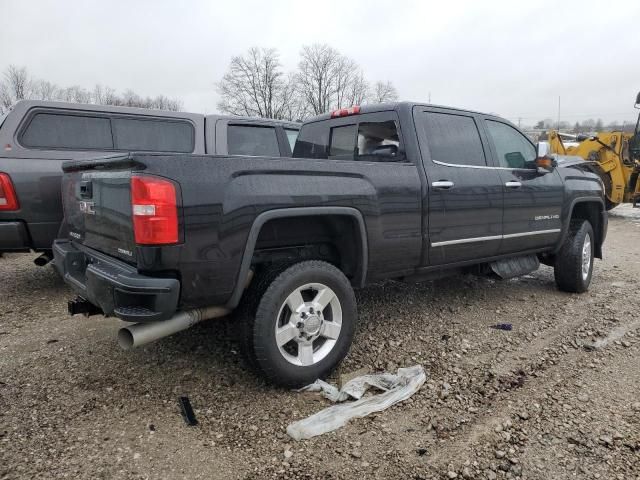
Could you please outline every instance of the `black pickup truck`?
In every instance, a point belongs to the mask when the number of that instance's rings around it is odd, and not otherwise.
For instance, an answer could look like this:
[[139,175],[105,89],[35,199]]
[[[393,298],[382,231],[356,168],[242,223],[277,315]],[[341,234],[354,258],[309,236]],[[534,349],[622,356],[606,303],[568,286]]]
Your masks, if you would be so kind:
[[138,324],[120,330],[119,341],[125,348],[145,343],[189,327],[198,321],[235,311],[243,343],[251,361],[268,379],[284,385],[301,385],[329,373],[346,354],[354,336],[357,311],[353,288],[384,279],[421,280],[450,273],[471,272],[508,278],[534,271],[541,262],[554,267],[557,287],[568,292],[584,292],[590,284],[594,257],[601,258],[607,226],[602,183],[596,175],[577,168],[563,168],[551,157],[537,157],[536,146],[514,126],[499,117],[469,111],[404,102],[344,109],[312,119],[302,126],[291,158],[132,153],[64,164],[63,186],[64,208],[70,236],[54,243],[55,265],[80,297],[70,303],[70,313],[100,313]]

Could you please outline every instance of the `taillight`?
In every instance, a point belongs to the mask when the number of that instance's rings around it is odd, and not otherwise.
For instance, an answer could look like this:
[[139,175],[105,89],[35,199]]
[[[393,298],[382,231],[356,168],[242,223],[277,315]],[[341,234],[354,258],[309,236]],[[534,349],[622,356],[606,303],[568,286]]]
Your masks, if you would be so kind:
[[330,117],[333,118],[343,117],[358,114],[360,113],[360,106],[353,106],[349,108],[344,108],[332,111]]
[[175,185],[170,181],[156,177],[146,176],[131,176],[131,199],[135,240],[137,244],[169,244],[178,242],[178,222],[176,194]]
[[17,197],[14,189],[13,184],[9,175],[5,173],[0,173],[0,211],[5,211],[18,210],[19,206]]

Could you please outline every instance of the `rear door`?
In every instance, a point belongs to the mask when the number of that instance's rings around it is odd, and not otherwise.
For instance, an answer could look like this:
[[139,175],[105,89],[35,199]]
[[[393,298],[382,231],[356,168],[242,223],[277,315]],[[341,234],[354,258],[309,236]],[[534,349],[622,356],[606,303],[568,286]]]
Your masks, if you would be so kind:
[[512,253],[554,245],[561,235],[561,211],[564,195],[564,187],[559,172],[555,170],[549,173],[538,173],[534,163],[537,153],[535,146],[525,135],[509,124],[493,118],[485,118],[484,123],[492,152],[498,167],[504,195],[503,239],[500,249],[501,253]]
[[498,255],[502,232],[503,186],[498,170],[493,166],[484,136],[478,125],[478,119],[473,114],[452,110],[421,107],[414,107],[414,116],[426,175],[428,180],[427,207],[424,211],[426,231],[428,235],[427,258],[423,259],[425,265],[444,265]]

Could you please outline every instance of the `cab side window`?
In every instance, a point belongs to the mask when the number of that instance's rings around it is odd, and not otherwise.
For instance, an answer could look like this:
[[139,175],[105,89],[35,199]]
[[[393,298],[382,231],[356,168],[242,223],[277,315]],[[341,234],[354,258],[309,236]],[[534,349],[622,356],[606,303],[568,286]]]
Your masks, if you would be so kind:
[[501,167],[522,169],[529,168],[537,156],[536,149],[527,138],[511,126],[497,121],[487,120],[486,123],[490,136],[493,141],[498,159]]

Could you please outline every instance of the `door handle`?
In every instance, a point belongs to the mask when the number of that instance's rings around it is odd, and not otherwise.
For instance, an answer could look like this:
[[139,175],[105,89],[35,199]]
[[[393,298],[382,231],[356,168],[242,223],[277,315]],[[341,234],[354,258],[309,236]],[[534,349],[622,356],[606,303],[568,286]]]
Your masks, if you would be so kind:
[[432,187],[436,188],[437,189],[449,189],[453,187],[454,186],[454,182],[446,180],[439,180],[441,181],[436,181],[432,182]]
[[519,188],[522,186],[521,182],[517,181],[509,181],[505,183],[505,186],[508,188]]

